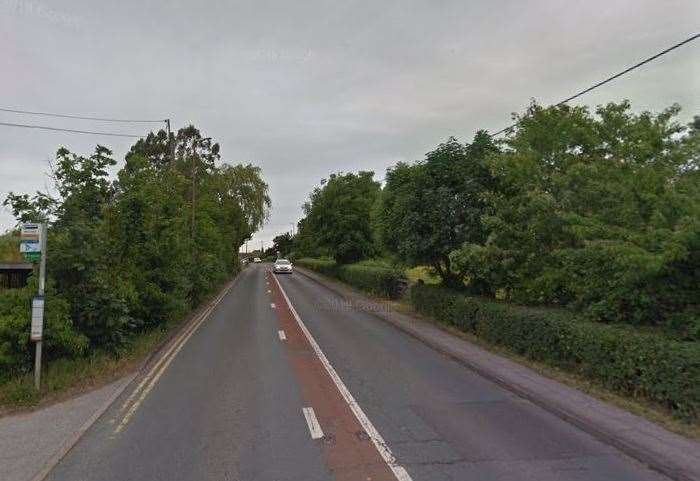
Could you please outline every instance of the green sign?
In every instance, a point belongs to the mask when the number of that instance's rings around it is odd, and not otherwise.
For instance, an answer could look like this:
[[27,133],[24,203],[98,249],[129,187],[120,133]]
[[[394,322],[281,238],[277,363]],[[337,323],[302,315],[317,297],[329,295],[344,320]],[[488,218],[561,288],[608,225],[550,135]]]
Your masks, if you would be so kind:
[[23,252],[22,254],[24,259],[27,261],[32,262],[36,262],[40,261],[41,257],[41,252]]

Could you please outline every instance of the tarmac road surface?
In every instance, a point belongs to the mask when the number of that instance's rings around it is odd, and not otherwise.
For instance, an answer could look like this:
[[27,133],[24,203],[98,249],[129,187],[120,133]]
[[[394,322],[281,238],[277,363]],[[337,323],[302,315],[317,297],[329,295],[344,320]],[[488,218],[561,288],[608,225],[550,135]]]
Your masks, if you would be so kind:
[[409,480],[420,481],[647,481],[667,479],[557,417],[489,381],[365,311],[352,309],[331,291],[299,274],[272,276],[266,263],[248,266],[215,307],[181,335],[162,357],[134,381],[46,478],[55,481],[181,481],[305,481],[326,480],[359,481]]

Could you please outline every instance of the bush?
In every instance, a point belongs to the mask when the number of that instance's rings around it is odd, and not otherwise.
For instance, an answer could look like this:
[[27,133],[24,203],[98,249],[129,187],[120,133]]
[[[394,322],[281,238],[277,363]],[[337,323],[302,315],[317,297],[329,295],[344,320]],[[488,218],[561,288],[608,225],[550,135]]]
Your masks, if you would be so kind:
[[700,420],[700,347],[697,343],[673,341],[659,334],[643,333],[626,326],[608,325],[581,320],[566,310],[529,308],[469,296],[440,287],[417,284],[411,287],[410,296],[411,302],[417,311],[532,359],[549,365],[578,373],[612,390],[632,397],[645,399],[666,407],[677,417],[693,421]]
[[557,306],[579,311],[589,320],[661,328],[692,342],[700,339],[700,115],[687,125],[679,124],[680,105],[674,105],[659,112],[640,111],[625,100],[591,108],[564,104],[542,106],[533,101],[501,141],[495,143],[485,131],[478,131],[471,143],[464,144],[451,137],[416,163],[400,162],[388,169],[378,196],[367,173],[334,175],[309,195],[294,243],[297,251],[309,256],[330,255],[341,264],[376,255],[388,256],[409,266],[430,266],[444,286],[462,290],[466,283],[469,294],[534,306]]
[[[30,281],[30,285],[22,289],[12,289],[0,291],[0,379],[4,379],[27,371],[31,368],[33,360],[33,352],[29,338],[30,326],[30,306],[31,300],[36,291],[36,284]],[[88,346],[88,339],[83,335],[77,332],[70,319],[68,303],[50,289],[47,293],[45,310],[44,329],[44,351],[46,359],[50,360],[62,357],[72,357],[84,354]]]
[[296,261],[296,264],[309,269],[320,273],[326,275],[334,277],[336,272],[336,265],[335,261],[326,259],[310,258],[301,258]]
[[375,261],[368,261],[355,264],[340,265],[331,260],[303,258],[298,260],[297,264],[325,275],[336,278],[353,286],[377,295],[393,298],[399,297],[407,280],[403,272]]

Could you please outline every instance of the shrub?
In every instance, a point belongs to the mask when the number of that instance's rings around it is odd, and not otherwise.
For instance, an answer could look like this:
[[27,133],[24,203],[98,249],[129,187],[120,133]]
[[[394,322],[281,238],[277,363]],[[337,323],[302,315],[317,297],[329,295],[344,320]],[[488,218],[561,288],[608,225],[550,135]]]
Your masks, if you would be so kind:
[[410,300],[417,311],[451,325],[539,362],[578,373],[614,391],[637,398],[645,399],[664,406],[676,416],[688,420],[700,420],[700,344],[674,341],[660,334],[643,333],[626,326],[605,325],[580,319],[566,310],[523,307],[465,295],[458,292],[435,286],[417,284],[411,287]]
[[368,261],[355,264],[340,265],[331,260],[304,258],[297,260],[297,264],[328,276],[336,278],[353,286],[377,295],[393,298],[399,297],[407,280],[403,272],[377,262]]
[[[33,360],[33,351],[30,347],[29,333],[30,329],[30,305],[32,297],[36,291],[35,283],[30,281],[30,285],[22,289],[12,289],[0,291],[0,378],[4,379],[29,370]],[[83,335],[77,332],[70,319],[68,303],[50,289],[46,298],[44,326],[44,348],[45,356],[48,360],[63,357],[72,357],[84,354],[88,346],[88,339]]]
[[312,258],[301,258],[296,261],[297,265],[313,270],[322,274],[334,277],[336,270],[336,265],[335,261],[331,260]]

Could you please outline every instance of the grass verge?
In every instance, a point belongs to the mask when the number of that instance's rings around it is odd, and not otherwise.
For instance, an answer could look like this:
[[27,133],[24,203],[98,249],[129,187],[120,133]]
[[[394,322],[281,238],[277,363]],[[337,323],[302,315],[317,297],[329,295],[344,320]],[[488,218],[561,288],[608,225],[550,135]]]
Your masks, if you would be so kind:
[[28,410],[69,399],[79,394],[101,387],[122,377],[137,368],[146,356],[164,341],[172,330],[181,323],[173,323],[173,325],[163,329],[148,332],[131,340],[127,346],[119,353],[112,353],[97,351],[86,357],[71,359],[58,359],[46,364],[42,371],[41,391],[34,389],[33,372],[0,383],[0,415]]
[[0,382],[0,416],[35,409],[68,399],[111,383],[136,370],[149,355],[156,350],[176,331],[186,324],[202,310],[214,296],[205,300],[182,319],[133,337],[122,350],[116,353],[96,351],[85,357],[70,359],[57,359],[45,364],[42,370],[41,390],[37,391],[34,387],[33,373],[29,373]]

